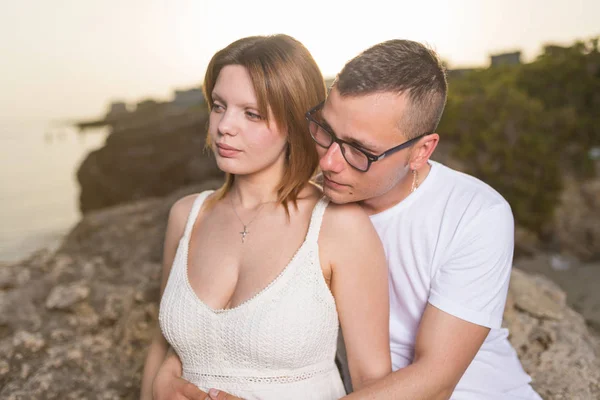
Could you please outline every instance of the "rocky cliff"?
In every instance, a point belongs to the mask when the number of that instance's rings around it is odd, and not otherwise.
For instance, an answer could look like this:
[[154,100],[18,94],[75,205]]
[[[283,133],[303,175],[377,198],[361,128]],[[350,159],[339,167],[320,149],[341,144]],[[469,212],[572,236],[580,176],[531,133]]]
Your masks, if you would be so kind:
[[80,208],[83,213],[132,201],[157,196],[165,196],[180,188],[216,177],[221,177],[222,173],[217,167],[214,159],[204,147],[207,123],[207,113],[205,108],[194,108],[182,113],[170,115],[159,107],[156,118],[150,119],[145,112],[136,125],[134,118],[127,126],[115,125],[104,146],[88,155],[78,170],[77,177],[81,188],[80,201]]

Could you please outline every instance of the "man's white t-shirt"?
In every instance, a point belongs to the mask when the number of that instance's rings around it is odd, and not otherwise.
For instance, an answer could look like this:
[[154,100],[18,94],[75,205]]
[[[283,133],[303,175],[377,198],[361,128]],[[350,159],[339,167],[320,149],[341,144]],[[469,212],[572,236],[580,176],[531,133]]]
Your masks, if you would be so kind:
[[530,378],[523,369],[514,350],[507,339],[508,331],[501,326],[511,272],[514,241],[514,223],[511,210],[504,198],[488,185],[473,177],[451,169],[439,163],[431,161],[431,171],[419,188],[396,206],[370,217],[384,245],[389,268],[390,302],[390,340],[393,370],[399,370],[413,361],[415,340],[421,318],[428,303],[445,312],[469,322],[491,328],[487,338],[455,389],[452,399],[471,400],[494,399],[541,399],[529,385]]

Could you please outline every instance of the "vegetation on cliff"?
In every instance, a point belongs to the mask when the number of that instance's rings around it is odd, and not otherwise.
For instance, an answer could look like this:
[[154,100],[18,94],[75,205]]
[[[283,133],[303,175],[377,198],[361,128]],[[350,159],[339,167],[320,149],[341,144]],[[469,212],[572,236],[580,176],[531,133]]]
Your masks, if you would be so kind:
[[546,46],[540,56],[531,63],[478,69],[459,75],[450,77],[448,103],[439,131],[453,146],[452,155],[460,161],[466,172],[478,177],[497,189],[511,204],[517,223],[542,236],[548,233],[559,201],[565,174],[583,180],[594,176],[595,170],[592,149],[600,145],[600,55],[597,38],[575,43],[569,47]]

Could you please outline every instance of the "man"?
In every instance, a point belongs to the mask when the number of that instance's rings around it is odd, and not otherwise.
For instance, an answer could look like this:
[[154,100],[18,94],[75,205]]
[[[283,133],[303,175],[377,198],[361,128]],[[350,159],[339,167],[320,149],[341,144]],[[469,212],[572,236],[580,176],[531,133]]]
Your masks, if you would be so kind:
[[[358,202],[368,213],[384,245],[388,261],[390,284],[390,345],[394,372],[363,390],[350,394],[347,399],[540,399],[529,384],[529,379],[507,339],[508,333],[501,325],[511,271],[514,240],[514,223],[509,205],[496,191],[477,179],[429,160],[440,139],[436,131],[445,105],[447,88],[444,70],[436,54],[415,41],[393,40],[372,47],[348,62],[338,76],[326,101],[307,113],[311,133],[319,151],[324,193],[336,203]],[[190,389],[182,380],[163,370],[177,370],[179,362],[175,356],[166,360],[155,384],[156,392],[169,398],[181,388]],[[211,393],[211,398],[235,398],[224,393]]]

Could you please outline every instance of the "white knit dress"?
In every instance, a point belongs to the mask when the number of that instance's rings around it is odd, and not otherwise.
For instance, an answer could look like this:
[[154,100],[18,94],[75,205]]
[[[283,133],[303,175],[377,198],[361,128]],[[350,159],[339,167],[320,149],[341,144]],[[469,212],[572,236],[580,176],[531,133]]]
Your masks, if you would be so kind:
[[289,263],[275,280],[253,297],[235,308],[214,310],[201,301],[190,286],[187,271],[189,236],[203,202],[211,191],[200,193],[194,203],[183,236],[180,241],[160,306],[159,321],[164,336],[178,354],[182,362],[184,377],[206,392],[209,388],[217,388],[248,400],[291,399],[338,399],[346,394],[334,361],[338,331],[338,315],[333,297],[324,279],[320,264],[317,240],[327,200],[321,198],[314,208],[306,238]]

